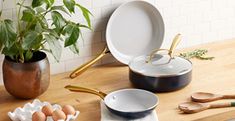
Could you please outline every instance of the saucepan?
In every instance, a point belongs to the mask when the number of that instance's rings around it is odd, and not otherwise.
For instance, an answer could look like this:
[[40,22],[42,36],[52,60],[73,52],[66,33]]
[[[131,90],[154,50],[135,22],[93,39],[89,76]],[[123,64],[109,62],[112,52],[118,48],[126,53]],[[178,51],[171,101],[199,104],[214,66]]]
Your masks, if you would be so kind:
[[192,65],[191,61],[183,58],[182,57],[174,56],[173,53],[174,50],[180,41],[181,40],[181,36],[179,33],[174,39],[172,44],[169,50],[167,49],[159,49],[155,50],[148,56],[146,55],[137,57],[132,60],[129,65],[129,78],[132,83],[135,87],[147,90],[154,92],[164,92],[177,90],[182,88],[189,84],[191,80],[192,76]]
[[158,104],[159,101],[157,96],[153,93],[145,90],[137,89],[123,89],[112,92],[108,94],[106,94],[100,91],[83,87],[68,85],[64,87],[71,91],[78,92],[82,92],[89,93],[97,95],[104,100],[104,102],[108,110],[113,113],[119,116],[125,117],[131,119],[135,119],[139,118],[144,117],[152,112]]
[[160,13],[155,6],[147,2],[143,1],[132,1],[125,3],[120,6],[114,11],[109,20],[107,25],[106,32],[106,39],[107,45],[102,52],[102,53],[93,59],[79,67],[70,74],[70,78],[74,78],[83,73],[87,69],[99,60],[104,56],[110,53],[120,62],[124,64],[128,65],[129,63],[134,57],[142,55],[147,55],[153,50],[160,47],[163,41],[164,33],[164,24],[163,19]]

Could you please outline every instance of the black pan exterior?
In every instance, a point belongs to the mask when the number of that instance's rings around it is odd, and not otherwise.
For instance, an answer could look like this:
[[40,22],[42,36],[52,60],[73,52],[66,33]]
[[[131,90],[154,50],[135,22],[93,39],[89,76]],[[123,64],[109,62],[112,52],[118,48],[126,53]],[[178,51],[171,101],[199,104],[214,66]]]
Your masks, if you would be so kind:
[[160,77],[156,77],[146,76],[142,74],[138,73],[135,72],[130,69],[129,70],[129,79],[136,88],[144,89],[153,92],[165,92],[174,91],[182,88],[189,84],[191,82],[192,74],[192,70],[184,74],[180,75],[164,76]]
[[135,119],[142,118],[150,114],[151,112],[152,114],[152,112],[155,108],[155,107],[151,109],[139,112],[123,112],[115,110],[107,106],[106,106],[110,112],[119,116],[129,119]]

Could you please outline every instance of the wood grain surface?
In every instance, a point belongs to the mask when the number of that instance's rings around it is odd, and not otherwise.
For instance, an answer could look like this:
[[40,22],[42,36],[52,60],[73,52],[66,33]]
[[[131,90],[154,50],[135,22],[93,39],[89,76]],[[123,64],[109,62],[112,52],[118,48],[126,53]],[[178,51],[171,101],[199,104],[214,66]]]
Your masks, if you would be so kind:
[[[182,114],[178,109],[178,104],[182,102],[189,101],[190,94],[197,91],[201,91],[222,94],[235,94],[235,40],[227,40],[222,42],[211,43],[181,50],[177,52],[184,52],[198,48],[204,48],[209,50],[209,55],[215,57],[215,59],[211,61],[203,61],[192,59],[193,65],[193,78],[191,83],[186,87],[180,90],[172,92],[166,93],[156,93],[160,100],[159,104],[156,109],[158,117],[160,121],[188,121],[192,120],[203,121],[222,121],[230,119],[235,118],[235,108],[224,108],[207,110],[199,113],[191,114]],[[50,85],[48,90],[42,95],[38,99],[52,103],[57,103],[61,105],[70,104],[74,106],[78,110],[81,112],[77,120],[80,121],[100,121],[100,101],[99,97],[89,94],[69,92],[68,90],[64,89],[64,86],[69,84],[83,86],[98,89],[108,93],[119,89],[128,88],[132,87],[129,81],[128,76],[128,66],[123,65],[118,63],[114,63],[110,64],[92,68],[85,72],[85,73],[74,79],[71,79],[68,77],[69,73],[65,73],[52,76]],[[10,120],[7,115],[7,111],[13,111],[16,107],[21,106],[28,102],[33,100],[22,100],[16,99],[8,94],[5,90],[3,86],[0,86],[0,121],[8,121]],[[222,100],[211,103],[224,102],[228,102],[233,100]]]

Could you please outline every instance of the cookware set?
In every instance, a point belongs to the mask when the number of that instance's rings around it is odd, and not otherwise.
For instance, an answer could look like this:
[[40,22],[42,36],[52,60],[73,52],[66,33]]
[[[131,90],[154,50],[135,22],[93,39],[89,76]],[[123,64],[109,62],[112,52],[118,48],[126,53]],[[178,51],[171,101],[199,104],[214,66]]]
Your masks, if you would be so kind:
[[120,116],[131,118],[138,118],[146,116],[154,110],[159,101],[157,97],[153,92],[164,92],[177,90],[182,88],[191,82],[192,64],[190,61],[180,57],[174,56],[174,51],[181,39],[181,35],[179,34],[175,37],[170,48],[171,49],[160,49],[163,41],[165,29],[163,19],[159,11],[150,3],[143,1],[132,1],[123,4],[116,9],[111,16],[108,22],[106,30],[106,40],[107,44],[102,53],[90,61],[84,64],[75,70],[70,74],[70,78],[74,78],[83,73],[87,69],[107,54],[111,53],[119,62],[129,66],[129,78],[134,87],[138,88],[140,89],[124,89],[115,91],[109,94],[106,94],[100,91],[87,88],[69,85],[64,87],[70,91],[91,93],[99,96],[103,99],[106,106],[111,112]]
[[[120,62],[124,64],[129,65],[129,78],[135,87],[147,90],[154,92],[159,91],[157,92],[173,91],[181,88],[187,85],[191,81],[192,65],[190,61],[180,57],[174,56],[173,52],[176,47],[181,40],[181,36],[179,33],[174,39],[170,49],[159,49],[163,41],[164,33],[165,32],[163,19],[159,11],[151,4],[147,2],[141,1],[132,1],[124,4],[117,8],[111,16],[108,22],[106,32],[106,37],[107,45],[102,52],[102,53],[92,60],[84,64],[70,74],[70,78],[74,78],[83,72],[104,56],[108,53],[112,53],[113,56]],[[158,53],[161,51],[165,51],[169,54],[164,54]],[[146,62],[149,57],[150,62]]]

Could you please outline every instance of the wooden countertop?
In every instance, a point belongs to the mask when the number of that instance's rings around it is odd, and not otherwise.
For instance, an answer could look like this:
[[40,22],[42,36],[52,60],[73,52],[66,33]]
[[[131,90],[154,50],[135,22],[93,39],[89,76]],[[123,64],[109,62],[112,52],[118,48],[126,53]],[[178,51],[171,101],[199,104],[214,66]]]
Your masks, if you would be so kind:
[[[189,100],[190,94],[196,91],[203,91],[222,94],[235,94],[235,40],[230,40],[221,42],[211,43],[204,45],[197,46],[189,49],[183,49],[185,51],[191,50],[195,48],[205,48],[209,50],[209,55],[216,57],[213,61],[208,61],[192,60],[193,64],[193,78],[191,83],[186,87],[180,90],[174,92],[164,93],[156,93],[160,100],[159,106],[156,108],[158,117],[160,121],[178,121],[201,120],[209,121],[213,120],[217,121],[230,119],[235,117],[235,108],[231,108],[215,109],[209,110],[194,114],[181,114],[177,108],[178,104],[185,101]],[[100,121],[100,107],[99,103],[100,99],[93,95],[81,93],[76,93],[70,92],[64,88],[64,86],[70,84],[96,88],[105,92],[110,92],[119,89],[131,87],[128,77],[128,67],[117,63],[92,68],[80,76],[72,80],[68,78],[69,73],[65,73],[52,76],[50,86],[48,90],[42,95],[38,98],[43,101],[48,101],[52,103],[57,103],[62,105],[66,104],[70,104],[74,106],[77,110],[81,111],[81,112],[77,120],[82,121]],[[0,86],[0,121],[6,121],[10,120],[7,115],[7,111],[13,111],[16,107],[20,106],[32,100],[19,100],[14,98],[8,94],[5,90],[3,86]],[[225,101],[232,101],[230,100],[222,100]],[[79,99],[79,102],[75,101]],[[216,101],[215,103],[220,101]]]

